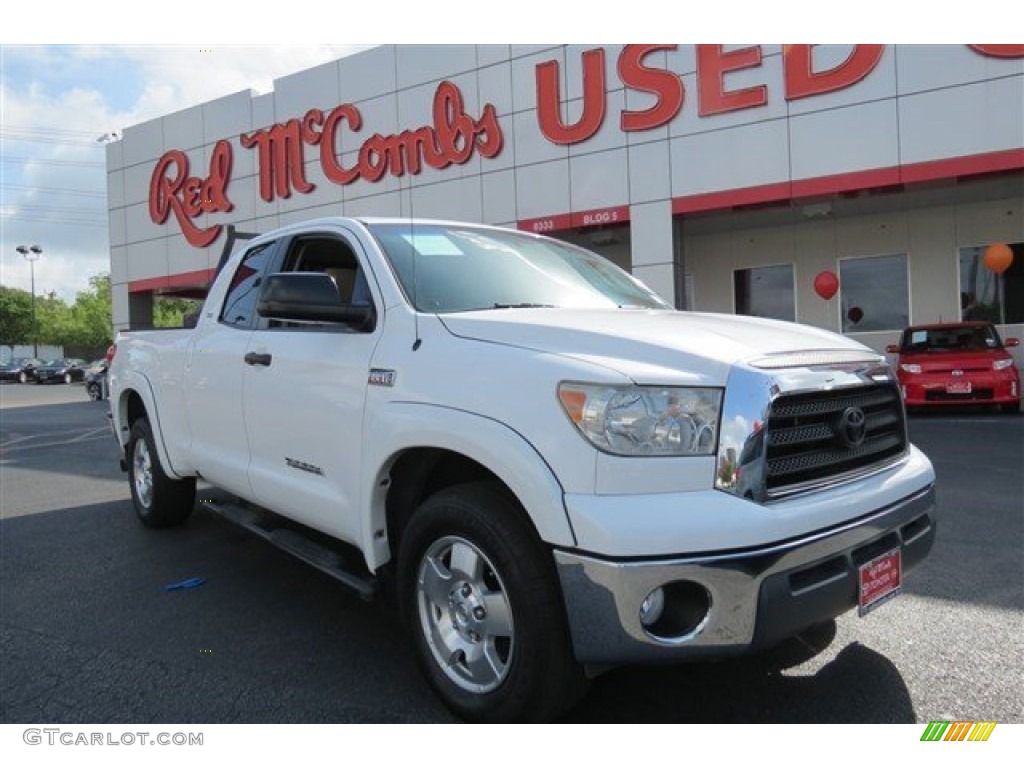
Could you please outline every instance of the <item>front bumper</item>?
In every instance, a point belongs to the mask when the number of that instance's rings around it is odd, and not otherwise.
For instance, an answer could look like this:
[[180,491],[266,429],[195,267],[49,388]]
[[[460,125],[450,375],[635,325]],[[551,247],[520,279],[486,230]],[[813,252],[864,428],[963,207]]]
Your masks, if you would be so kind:
[[[576,658],[584,663],[615,663],[723,656],[772,645],[815,624],[836,617],[857,605],[858,567],[890,549],[900,548],[904,573],[926,557],[933,544],[935,532],[933,486],[855,521],[764,547],[651,560],[612,560],[556,548],[554,553],[565,601]],[[679,637],[654,637],[640,622],[640,606],[654,588],[683,581],[701,586],[711,607],[696,629]]]

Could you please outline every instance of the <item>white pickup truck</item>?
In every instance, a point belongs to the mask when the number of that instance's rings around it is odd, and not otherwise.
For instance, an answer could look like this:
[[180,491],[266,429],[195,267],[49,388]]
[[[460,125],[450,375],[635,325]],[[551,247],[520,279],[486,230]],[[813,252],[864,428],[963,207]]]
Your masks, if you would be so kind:
[[905,572],[926,556],[934,542],[934,474],[928,459],[910,444],[898,383],[879,355],[844,337],[810,327],[752,318],[676,311],[642,284],[603,258],[557,240],[488,226],[430,221],[328,218],[286,227],[254,239],[228,261],[212,286],[194,329],[121,333],[110,372],[112,419],[139,519],[153,528],[183,523],[195,507],[197,478],[214,487],[200,503],[329,573],[367,599],[382,592],[396,597],[425,675],[446,704],[465,719],[492,721],[554,718],[581,695],[588,676],[615,664],[712,658],[767,647],[856,607],[863,613],[899,593]]

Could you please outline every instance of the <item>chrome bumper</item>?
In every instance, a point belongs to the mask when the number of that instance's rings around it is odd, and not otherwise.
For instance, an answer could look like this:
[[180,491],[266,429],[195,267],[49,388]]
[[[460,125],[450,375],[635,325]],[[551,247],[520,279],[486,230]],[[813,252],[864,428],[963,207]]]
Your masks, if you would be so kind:
[[[839,616],[857,604],[858,567],[890,549],[900,547],[904,573],[919,562],[929,553],[935,536],[934,487],[930,487],[887,508],[839,526],[761,548],[643,561],[602,559],[596,556],[555,549],[554,554],[563,591],[576,659],[589,663],[617,663],[725,656],[776,643],[814,624]],[[706,590],[711,607],[704,621],[692,633],[674,638],[654,637],[640,622],[640,606],[654,588],[679,581],[694,582]]]

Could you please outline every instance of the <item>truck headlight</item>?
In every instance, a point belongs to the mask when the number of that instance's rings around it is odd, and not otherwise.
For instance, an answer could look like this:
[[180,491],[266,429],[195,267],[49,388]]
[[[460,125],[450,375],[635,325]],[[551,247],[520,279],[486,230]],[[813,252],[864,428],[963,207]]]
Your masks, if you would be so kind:
[[900,364],[900,369],[905,372],[911,374],[919,374],[923,371],[921,365],[917,364]]
[[1007,369],[1013,366],[1014,362],[1012,358],[1007,358],[1005,359],[997,360],[993,362],[993,369],[998,371]]
[[719,416],[723,390],[714,388],[690,388],[643,386],[616,386],[564,383],[558,389],[559,399],[568,416],[587,440],[600,450],[623,456],[668,456],[713,455],[717,449]]

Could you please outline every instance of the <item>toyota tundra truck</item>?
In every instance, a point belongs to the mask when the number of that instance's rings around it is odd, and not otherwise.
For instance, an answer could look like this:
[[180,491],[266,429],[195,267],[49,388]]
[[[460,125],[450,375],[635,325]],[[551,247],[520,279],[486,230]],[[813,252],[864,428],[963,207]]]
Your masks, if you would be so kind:
[[615,665],[719,658],[771,646],[855,608],[862,614],[900,594],[906,573],[928,554],[935,536],[933,468],[910,442],[898,382],[882,357],[848,338],[808,326],[756,318],[677,311],[641,283],[602,257],[553,238],[476,224],[373,218],[325,218],[282,228],[249,241],[220,269],[193,329],[120,333],[110,371],[111,417],[138,518],[152,528],[182,524],[196,507],[196,481],[203,482],[203,506],[314,565],[367,600],[383,594],[397,603],[426,679],[449,708],[468,721],[555,719],[578,699],[591,675]]

